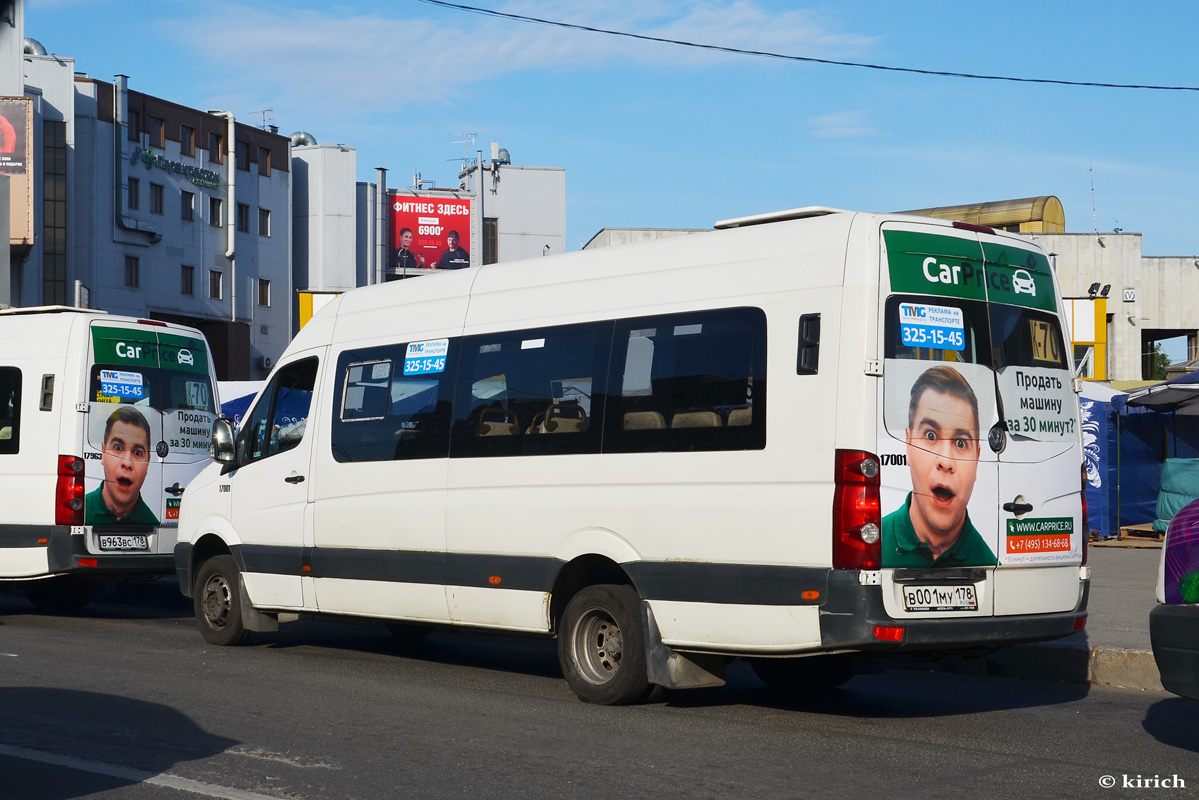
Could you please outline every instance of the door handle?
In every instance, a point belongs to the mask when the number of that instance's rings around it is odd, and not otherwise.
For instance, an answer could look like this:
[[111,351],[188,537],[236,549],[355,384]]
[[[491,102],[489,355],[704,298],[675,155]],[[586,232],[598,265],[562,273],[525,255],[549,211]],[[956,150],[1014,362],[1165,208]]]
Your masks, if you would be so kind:
[[284,479],[286,482],[294,484],[302,483],[305,479],[304,475],[292,475],[294,476],[289,476]]
[[1016,501],[1003,504],[1003,510],[1018,515],[1025,515],[1033,510],[1033,505],[1023,501],[1023,497],[1018,497]]
[[185,487],[182,486],[177,482],[171,486],[164,489],[165,492],[177,497],[181,495],[185,491]]

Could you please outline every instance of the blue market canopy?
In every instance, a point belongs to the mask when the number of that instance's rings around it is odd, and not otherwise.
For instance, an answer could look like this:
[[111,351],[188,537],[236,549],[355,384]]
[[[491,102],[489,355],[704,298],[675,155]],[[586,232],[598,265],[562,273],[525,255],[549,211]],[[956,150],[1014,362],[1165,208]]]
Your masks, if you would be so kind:
[[1150,407],[1160,410],[1174,410],[1183,414],[1199,414],[1199,369],[1161,383],[1130,391],[1127,395],[1113,398],[1112,407],[1121,411],[1124,405]]

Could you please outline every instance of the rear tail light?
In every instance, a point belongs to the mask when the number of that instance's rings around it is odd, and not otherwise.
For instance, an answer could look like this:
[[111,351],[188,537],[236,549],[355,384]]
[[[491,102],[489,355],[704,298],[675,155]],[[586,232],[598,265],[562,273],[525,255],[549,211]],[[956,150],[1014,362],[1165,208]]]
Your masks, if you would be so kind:
[[895,626],[873,626],[873,632],[874,638],[880,641],[901,642],[904,637],[904,628]]
[[1081,543],[1082,557],[1081,564],[1086,566],[1088,557],[1088,546],[1090,535],[1090,531],[1088,515],[1087,488],[1088,483],[1086,466],[1084,462],[1081,468],[1081,508],[1082,522]]
[[84,524],[84,461],[76,456],[59,455],[58,460],[58,467],[55,500],[55,525],[77,526]]
[[866,451],[836,450],[836,462],[833,520],[833,567],[840,569],[879,569],[881,565],[881,530],[879,458]]

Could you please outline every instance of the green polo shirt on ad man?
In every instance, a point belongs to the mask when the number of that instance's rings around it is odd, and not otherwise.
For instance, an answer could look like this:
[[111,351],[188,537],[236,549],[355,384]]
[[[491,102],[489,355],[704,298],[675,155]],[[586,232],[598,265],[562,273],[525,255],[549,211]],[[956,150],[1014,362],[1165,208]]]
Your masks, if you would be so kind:
[[144,501],[139,494],[138,501],[131,513],[122,518],[118,519],[115,513],[108,508],[102,495],[103,487],[103,481],[98,488],[85,496],[85,524],[90,525],[159,525],[160,521]]
[[900,508],[882,519],[882,567],[888,568],[966,567],[971,566],[994,566],[997,562],[996,557],[971,522],[967,513],[963,530],[955,544],[935,559],[928,545],[918,539],[910,518],[911,492]]

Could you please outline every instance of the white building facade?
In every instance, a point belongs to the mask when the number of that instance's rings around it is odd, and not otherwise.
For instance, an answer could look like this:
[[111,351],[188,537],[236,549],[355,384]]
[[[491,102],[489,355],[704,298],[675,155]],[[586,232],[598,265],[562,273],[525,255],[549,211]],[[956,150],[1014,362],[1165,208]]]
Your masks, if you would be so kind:
[[[39,42],[23,39],[20,25],[0,25],[0,73],[20,76],[21,92],[32,101],[31,158],[26,170],[31,183],[32,244],[9,248],[8,305],[85,305],[110,312],[190,324],[207,334],[221,379],[260,379],[290,341],[292,312],[290,143],[287,137],[236,122],[231,113],[200,111],[129,89],[125,75],[104,82],[76,72],[73,59],[47,54]],[[14,38],[23,43],[20,52],[11,47]]]

